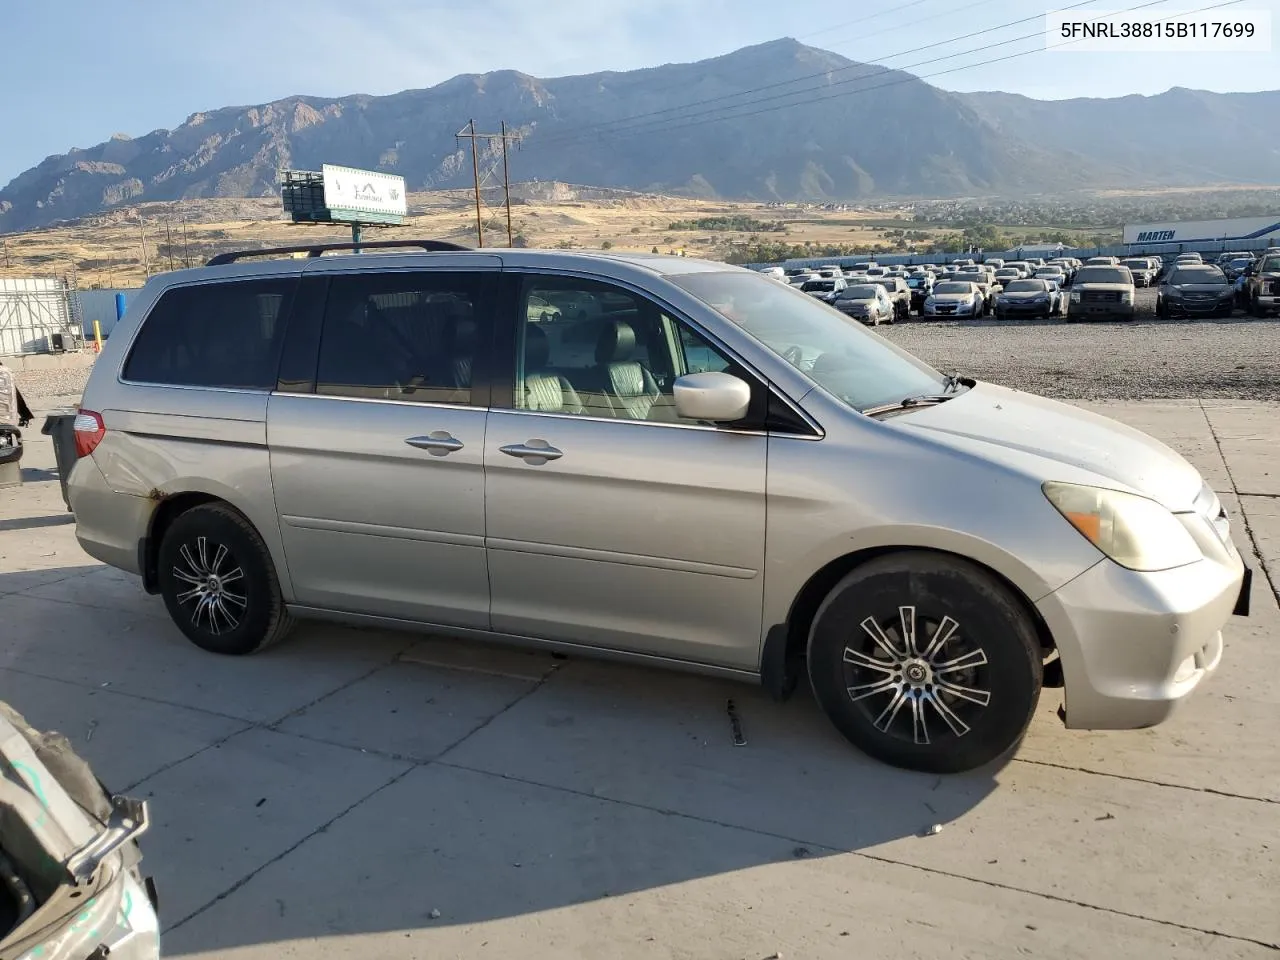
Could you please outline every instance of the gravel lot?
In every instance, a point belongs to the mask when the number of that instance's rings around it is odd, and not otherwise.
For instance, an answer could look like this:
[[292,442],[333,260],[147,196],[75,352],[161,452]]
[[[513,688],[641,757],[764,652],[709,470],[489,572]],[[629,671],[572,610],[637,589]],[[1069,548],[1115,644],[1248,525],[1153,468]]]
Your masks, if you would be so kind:
[[946,372],[956,372],[1027,391],[1065,399],[1135,399],[1204,398],[1280,400],[1280,321],[1253,319],[1239,312],[1229,319],[1162,322],[1154,316],[1155,290],[1137,290],[1138,318],[1132,322],[1101,322],[1069,324],[1059,317],[1049,321],[924,321],[914,317],[909,323],[877,328],[883,336]]
[[[882,335],[944,371],[955,372],[1044,395],[1068,399],[1139,399],[1200,398],[1280,400],[1280,321],[1254,319],[1240,313],[1229,319],[1164,322],[1154,316],[1155,290],[1137,290],[1139,317],[1134,321],[1067,324],[1060,318],[1047,321],[924,321],[914,317],[907,323],[877,328]],[[92,369],[60,369],[19,372],[19,385],[33,406],[44,408],[76,401]]]

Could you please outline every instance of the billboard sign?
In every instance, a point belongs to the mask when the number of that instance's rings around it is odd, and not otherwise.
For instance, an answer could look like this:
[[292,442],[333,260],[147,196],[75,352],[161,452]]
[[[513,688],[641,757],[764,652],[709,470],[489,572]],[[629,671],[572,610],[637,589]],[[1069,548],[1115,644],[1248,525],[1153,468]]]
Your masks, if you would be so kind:
[[1123,242],[1127,244],[1172,242],[1183,243],[1248,240],[1280,235],[1280,213],[1268,216],[1200,221],[1189,221],[1142,224],[1125,224],[1123,231]]
[[354,212],[360,214],[371,214],[381,217],[404,217],[407,213],[407,202],[404,177],[328,164],[323,164],[322,168],[324,204],[330,211]]

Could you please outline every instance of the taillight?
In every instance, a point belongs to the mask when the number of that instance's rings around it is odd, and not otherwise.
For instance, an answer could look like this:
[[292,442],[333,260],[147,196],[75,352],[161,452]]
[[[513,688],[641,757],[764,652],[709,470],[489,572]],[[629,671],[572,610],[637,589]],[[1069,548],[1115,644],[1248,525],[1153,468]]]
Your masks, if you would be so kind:
[[74,421],[73,428],[74,432],[76,453],[78,458],[90,455],[103,439],[106,431],[104,421],[99,413],[92,411],[80,409]]

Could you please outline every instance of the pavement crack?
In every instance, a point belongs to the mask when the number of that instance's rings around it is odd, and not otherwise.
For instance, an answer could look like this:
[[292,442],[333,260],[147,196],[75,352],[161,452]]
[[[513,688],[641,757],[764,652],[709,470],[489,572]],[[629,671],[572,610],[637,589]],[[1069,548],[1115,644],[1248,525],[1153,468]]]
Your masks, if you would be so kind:
[[1014,762],[1068,771],[1167,788],[1200,793],[1245,801],[1280,805],[1280,800],[1268,797],[1235,793],[1209,787],[1202,787],[1122,774],[1041,760],[1019,757],[1015,757]]
[[1278,575],[1271,570],[1258,545],[1258,541],[1251,524],[1242,496],[1255,496],[1251,494],[1242,494],[1236,481],[1218,435],[1202,399],[1197,401],[1226,471],[1232,492],[1238,500],[1241,524],[1248,538],[1252,554],[1270,589],[1276,600],[1280,602],[1280,587],[1277,583]]
[[317,835],[324,833],[336,822],[378,794],[399,782],[418,767],[411,765],[359,799],[279,853],[264,862],[210,900],[162,930],[162,934],[168,934],[195,918],[234,893],[263,871],[288,856]]

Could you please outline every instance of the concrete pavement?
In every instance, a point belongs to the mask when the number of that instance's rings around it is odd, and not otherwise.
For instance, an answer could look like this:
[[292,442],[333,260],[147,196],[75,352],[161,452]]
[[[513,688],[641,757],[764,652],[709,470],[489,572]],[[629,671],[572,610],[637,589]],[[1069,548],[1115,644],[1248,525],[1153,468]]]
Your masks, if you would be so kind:
[[[1119,956],[1271,957],[1280,942],[1280,748],[1276,747],[1280,615],[1271,583],[1259,572],[1252,618],[1231,621],[1223,667],[1168,724],[1144,732],[1068,733],[1053,716],[1059,696],[1048,690],[1019,758],[1003,769],[939,779],[876,765],[846,745],[805,695],[778,706],[750,687],[635,668],[379,631],[306,624],[284,645],[244,661],[212,657],[191,646],[134,580],[99,565],[80,552],[59,494],[49,441],[32,433],[25,487],[0,495],[0,694],[39,725],[63,729],[111,787],[151,797],[156,824],[143,849],[160,891],[166,954],[247,958],[485,956],[580,957]],[[1155,434],[1189,457],[1223,496],[1242,552],[1275,580],[1280,568],[1280,404],[1171,401],[1085,405]],[[733,746],[726,707],[733,699],[748,743]]]

